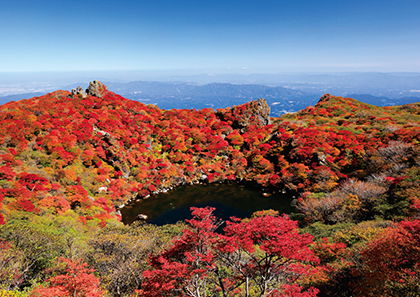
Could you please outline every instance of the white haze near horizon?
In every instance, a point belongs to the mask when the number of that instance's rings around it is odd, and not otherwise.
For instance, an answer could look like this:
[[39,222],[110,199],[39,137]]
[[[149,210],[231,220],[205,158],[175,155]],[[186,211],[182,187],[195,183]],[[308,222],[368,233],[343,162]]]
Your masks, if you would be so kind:
[[[372,88],[393,91],[410,92],[414,95],[420,94],[420,73],[414,72],[356,72],[352,71],[334,72],[311,72],[307,71],[297,72],[276,72],[272,71],[262,72],[254,72],[250,69],[208,69],[160,70],[126,71],[95,71],[73,72],[0,72],[0,97],[29,93],[44,93],[61,89],[68,90],[79,85],[83,88],[87,87],[90,81],[97,80],[104,82],[126,83],[136,81],[187,82],[199,84],[220,83],[247,84],[255,84],[293,88],[304,85],[308,90],[312,84],[314,87],[322,85],[327,92],[329,87],[333,88],[341,86],[348,93],[358,90],[361,86],[369,84]],[[395,83],[390,88],[390,81]]]

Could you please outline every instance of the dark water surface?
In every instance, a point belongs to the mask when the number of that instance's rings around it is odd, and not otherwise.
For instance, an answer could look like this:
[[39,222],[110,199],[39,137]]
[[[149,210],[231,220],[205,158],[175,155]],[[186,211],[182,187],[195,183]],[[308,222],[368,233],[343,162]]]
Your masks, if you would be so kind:
[[181,186],[165,193],[161,193],[142,200],[134,202],[121,209],[122,219],[125,224],[129,224],[136,220],[137,214],[144,214],[148,216],[147,222],[159,225],[170,224],[175,223],[180,220],[192,219],[190,207],[202,207],[209,206],[217,208],[214,213],[216,217],[226,220],[233,216],[240,218],[250,217],[253,212],[261,210],[273,209],[283,213],[290,213],[294,210],[291,206],[292,194],[288,194],[274,193],[267,197],[263,196],[261,190],[254,189],[243,185],[233,183],[231,184],[221,184]]

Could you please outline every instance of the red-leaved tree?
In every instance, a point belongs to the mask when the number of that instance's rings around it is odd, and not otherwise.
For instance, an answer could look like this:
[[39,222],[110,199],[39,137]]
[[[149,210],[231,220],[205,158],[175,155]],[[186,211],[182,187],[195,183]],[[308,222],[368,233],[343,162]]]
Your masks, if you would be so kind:
[[420,279],[419,275],[420,267],[420,220],[414,220],[412,221],[402,221],[395,227],[389,227],[382,235],[368,243],[365,249],[361,250],[360,261],[360,268],[354,273],[363,280],[355,285],[357,293],[364,296],[419,296],[420,292]]
[[99,278],[93,274],[94,270],[89,268],[87,264],[79,261],[73,261],[69,259],[61,258],[60,260],[65,266],[65,267],[61,274],[50,278],[46,281],[50,284],[46,287],[38,287],[32,292],[31,297],[36,297],[40,296],[47,297],[68,297],[72,296],[83,297],[102,297],[104,293],[99,287]]
[[212,214],[214,208],[206,208],[192,208],[193,219],[188,221],[192,228],[184,230],[182,236],[174,240],[173,245],[161,253],[150,258],[151,269],[144,272],[145,279],[139,292],[139,296],[204,296],[205,293],[216,296],[316,296],[318,289],[308,288],[303,280],[313,272],[313,264],[317,264],[318,260],[308,246],[312,243],[312,237],[307,234],[299,234],[297,224],[286,216],[267,216],[253,218],[247,221],[240,221],[229,222],[222,235],[214,232],[221,224]]

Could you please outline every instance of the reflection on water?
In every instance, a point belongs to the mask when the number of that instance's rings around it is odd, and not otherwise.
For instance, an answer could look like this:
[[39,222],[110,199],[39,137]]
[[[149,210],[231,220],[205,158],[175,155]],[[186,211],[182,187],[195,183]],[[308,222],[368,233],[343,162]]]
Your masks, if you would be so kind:
[[121,209],[123,223],[128,224],[134,221],[138,214],[144,214],[148,217],[147,222],[159,225],[170,224],[175,223],[180,220],[191,219],[191,214],[190,207],[203,207],[208,206],[215,207],[215,216],[224,220],[228,219],[232,216],[241,218],[250,217],[252,213],[259,210],[272,209],[277,210],[281,213],[289,213],[293,210],[291,206],[292,194],[286,194],[276,193],[267,197],[263,196],[261,191],[233,183],[234,184],[220,184],[202,185],[184,186],[178,187],[166,193],[161,193],[150,197],[146,199],[134,202]]

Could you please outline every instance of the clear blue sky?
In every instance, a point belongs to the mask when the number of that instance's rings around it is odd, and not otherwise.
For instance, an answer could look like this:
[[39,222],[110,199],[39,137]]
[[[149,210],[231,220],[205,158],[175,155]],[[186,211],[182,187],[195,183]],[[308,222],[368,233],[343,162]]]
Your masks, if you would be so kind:
[[0,2],[0,72],[19,71],[76,71],[99,70],[226,69],[248,69],[252,72],[313,71],[411,71],[420,72],[420,0],[355,0],[351,1],[277,0],[234,1],[226,0],[114,0],[74,0],[70,1],[58,0],[5,0]]

